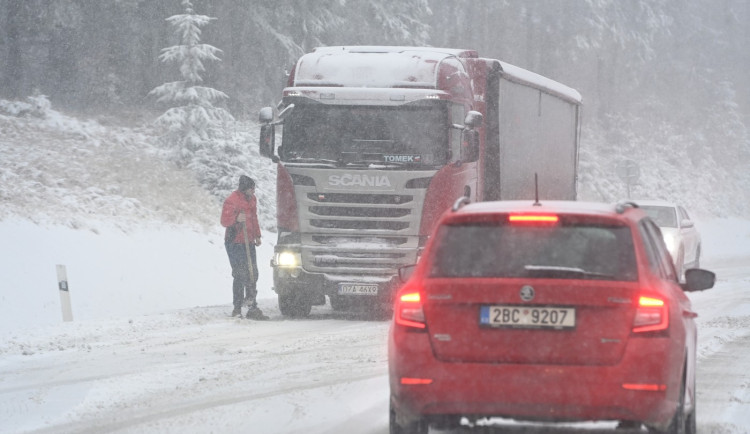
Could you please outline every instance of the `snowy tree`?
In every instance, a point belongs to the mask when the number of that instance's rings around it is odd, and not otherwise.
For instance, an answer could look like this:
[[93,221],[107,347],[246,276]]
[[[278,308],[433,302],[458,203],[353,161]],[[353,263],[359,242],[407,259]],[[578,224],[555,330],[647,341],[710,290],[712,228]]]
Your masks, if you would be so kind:
[[176,104],[157,119],[157,123],[167,129],[162,139],[178,164],[193,171],[202,185],[217,198],[225,197],[233,188],[239,174],[245,173],[249,163],[240,141],[227,132],[229,125],[234,123],[234,118],[227,110],[213,104],[229,99],[226,94],[213,88],[201,85],[203,81],[201,74],[205,72],[204,61],[218,61],[221,50],[211,45],[200,43],[201,29],[216,18],[195,14],[190,0],[181,0],[186,13],[169,17],[167,21],[174,27],[181,43],[164,49],[159,57],[162,62],[178,64],[182,80],[166,83],[153,89],[150,94],[159,97],[157,101]]
[[201,28],[210,23],[214,18],[194,13],[191,0],[181,0],[186,13],[168,17],[167,21],[174,27],[181,44],[163,49],[159,58],[162,62],[178,64],[182,80],[165,83],[153,89],[149,94],[156,96],[159,102],[175,104],[157,119],[157,123],[168,130],[162,139],[175,153],[176,161],[182,166],[193,166],[219,147],[220,143],[227,138],[225,125],[235,119],[228,111],[213,104],[228,98],[226,94],[213,88],[200,85],[203,81],[201,74],[205,72],[204,61],[220,61],[218,55],[222,50],[208,44],[200,44]]

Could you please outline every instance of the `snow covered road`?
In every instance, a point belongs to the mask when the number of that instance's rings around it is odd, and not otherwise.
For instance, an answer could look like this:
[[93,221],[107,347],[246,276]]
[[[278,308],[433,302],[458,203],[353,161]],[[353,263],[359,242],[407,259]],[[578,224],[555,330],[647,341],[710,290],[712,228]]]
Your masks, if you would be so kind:
[[697,321],[699,332],[699,346],[697,380],[698,425],[700,433],[750,433],[750,256],[740,256],[704,264],[708,268],[714,270],[717,274],[719,281],[715,289],[690,296],[699,313]]
[[[54,432],[210,432],[330,432],[336,426],[343,432],[361,432],[361,427],[346,430],[347,415],[365,413],[372,408],[381,406],[387,393],[385,337],[388,323],[331,319],[327,312],[305,320],[257,322],[228,318],[223,306],[191,309],[170,314],[143,317],[130,321],[109,321],[44,336],[26,336],[23,344],[18,346],[19,355],[4,357],[0,372],[0,419],[10,421],[15,431]],[[381,426],[386,425],[387,409],[379,408],[373,414]],[[277,319],[280,315],[269,308],[271,315]]]

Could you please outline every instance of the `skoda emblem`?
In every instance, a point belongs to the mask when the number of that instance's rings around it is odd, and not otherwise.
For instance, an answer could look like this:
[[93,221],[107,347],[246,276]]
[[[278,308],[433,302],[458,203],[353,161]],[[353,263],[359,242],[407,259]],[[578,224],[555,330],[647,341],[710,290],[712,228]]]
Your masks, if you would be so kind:
[[532,300],[534,298],[535,292],[532,286],[528,285],[524,285],[520,290],[520,297],[522,300],[527,302]]

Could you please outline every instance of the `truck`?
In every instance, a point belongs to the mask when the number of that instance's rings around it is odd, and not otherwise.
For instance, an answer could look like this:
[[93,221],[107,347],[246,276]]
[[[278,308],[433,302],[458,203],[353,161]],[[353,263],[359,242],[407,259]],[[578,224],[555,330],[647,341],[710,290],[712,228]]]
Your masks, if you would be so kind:
[[553,80],[496,59],[481,58],[475,50],[423,47],[367,46],[320,47],[300,57],[292,69],[278,106],[261,108],[259,153],[277,163],[277,242],[271,262],[274,286],[282,316],[307,317],[313,305],[325,305],[327,296],[334,310],[362,309],[372,312],[389,312],[394,292],[399,285],[398,268],[416,263],[439,216],[461,197],[474,201],[523,199],[576,200],[582,97],[576,90]]

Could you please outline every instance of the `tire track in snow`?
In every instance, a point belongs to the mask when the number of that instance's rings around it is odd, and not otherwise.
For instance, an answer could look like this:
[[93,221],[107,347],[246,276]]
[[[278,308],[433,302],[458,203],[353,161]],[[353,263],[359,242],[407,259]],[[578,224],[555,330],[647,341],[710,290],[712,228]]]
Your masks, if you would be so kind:
[[[711,355],[699,360],[697,368],[697,388],[698,432],[703,433],[721,434],[728,433],[750,433],[750,414],[746,411],[750,403],[750,352],[746,349],[750,348],[750,333],[746,333],[726,343],[722,348]],[[744,329],[750,331],[750,327],[746,324]]]
[[232,405],[270,398],[347,383],[365,381],[387,375],[387,370],[384,366],[379,372],[354,375],[343,378],[339,377],[326,381],[317,381],[313,384],[300,385],[296,384],[263,392],[244,394],[235,396],[200,399],[194,402],[185,402],[180,404],[136,411],[121,411],[94,419],[65,423],[30,431],[28,433],[42,434],[53,433],[98,434],[104,432],[110,432],[133,429],[136,433],[139,426],[161,420],[194,413],[213,408]]

